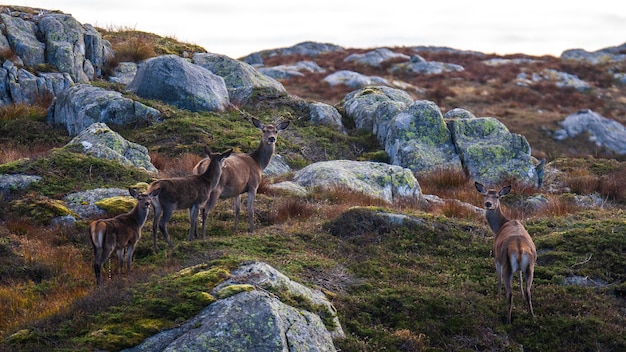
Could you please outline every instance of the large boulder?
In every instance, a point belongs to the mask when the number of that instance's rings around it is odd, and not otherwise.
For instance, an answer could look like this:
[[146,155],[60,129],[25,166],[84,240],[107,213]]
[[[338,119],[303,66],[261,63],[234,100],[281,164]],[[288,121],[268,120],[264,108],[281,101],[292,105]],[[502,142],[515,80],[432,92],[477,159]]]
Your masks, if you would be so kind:
[[400,53],[396,53],[391,50],[387,48],[378,48],[371,51],[367,52],[363,54],[352,54],[345,58],[344,62],[354,61],[361,64],[378,67],[385,61],[394,60],[404,60],[408,61],[410,58],[410,56]]
[[421,198],[421,189],[417,180],[411,170],[399,166],[376,162],[341,160],[333,160],[314,163],[296,172],[293,182],[305,187],[311,188],[320,187],[325,188],[342,187],[374,197],[390,203],[396,200],[406,198],[417,199]]
[[415,172],[430,171],[438,169],[462,169],[461,159],[456,153],[455,146],[440,110],[436,104],[430,101],[416,101],[403,111],[393,117],[389,123],[389,130],[385,142],[385,149],[390,158],[392,164],[409,168]]
[[102,122],[107,124],[122,125],[141,122],[155,122],[159,121],[161,114],[158,110],[124,97],[119,92],[111,91],[85,84],[77,84],[66,89],[59,93],[47,116],[48,123],[59,125],[64,125],[71,136],[75,136],[88,126],[96,122]]
[[195,53],[192,58],[192,62],[223,78],[226,85],[231,103],[235,105],[242,105],[253,102],[255,98],[274,98],[287,96],[287,92],[282,84],[274,79],[259,72],[247,63],[229,58],[228,56],[210,53]]
[[64,148],[69,148],[74,151],[79,151],[85,154],[101,158],[117,161],[123,165],[142,169],[153,174],[158,171],[150,161],[147,148],[136,143],[128,141],[112,130],[105,123],[94,123],[86,128],[77,136],[70,141]]
[[354,89],[370,86],[390,85],[388,81],[381,77],[377,76],[368,76],[357,72],[346,70],[339,70],[325,77],[323,81],[328,83],[329,85],[334,86],[342,84]]
[[480,118],[461,118],[448,120],[448,125],[455,143],[456,149],[462,161],[464,167],[469,173],[470,177],[474,180],[485,184],[496,185],[513,177],[525,185],[535,186],[539,185],[539,176],[534,164],[529,143],[524,136],[510,132],[504,124],[492,117],[482,117]]
[[457,72],[464,71],[464,67],[456,64],[432,61],[428,61],[418,55],[413,55],[408,62],[399,63],[394,65],[390,68],[390,72],[395,73],[424,74],[430,75],[434,74],[438,74],[446,72]]
[[617,154],[626,155],[626,127],[616,120],[608,119],[589,109],[585,109],[572,114],[559,123],[563,128],[556,131],[554,137],[558,140],[562,140],[574,137],[582,133],[587,133],[591,141],[595,142],[597,146],[605,148]]
[[281,56],[298,55],[306,57],[315,57],[327,52],[340,52],[345,50],[343,47],[328,43],[320,43],[308,41],[305,41],[290,47],[265,50],[250,54],[243,58],[241,60],[251,65],[262,65],[264,59],[279,55]]
[[[327,327],[317,313],[336,318],[336,311],[320,291],[315,291],[295,282],[265,263],[248,263],[231,273],[230,279],[214,289],[213,295],[218,299],[195,317],[174,328],[162,332],[147,339],[138,346],[125,350],[126,352],[195,351],[252,351],[263,352],[286,351],[336,351],[332,340],[334,336],[343,337],[343,332],[337,320],[334,327]],[[302,306],[295,307],[281,301],[281,297],[287,298],[286,302],[299,301]],[[319,312],[314,310],[330,307],[331,311]]]
[[225,111],[229,104],[229,93],[223,78],[200,66],[192,64],[187,60],[175,55],[164,55],[146,60],[138,69],[133,81],[126,88],[141,97],[149,99],[155,99],[182,109],[193,111]]
[[373,86],[356,90],[346,95],[339,105],[340,108],[344,110],[346,114],[349,118],[353,119],[357,128],[373,131],[377,108],[379,104],[390,101],[396,101],[407,106],[411,104],[413,100],[407,92],[397,89],[384,86]]

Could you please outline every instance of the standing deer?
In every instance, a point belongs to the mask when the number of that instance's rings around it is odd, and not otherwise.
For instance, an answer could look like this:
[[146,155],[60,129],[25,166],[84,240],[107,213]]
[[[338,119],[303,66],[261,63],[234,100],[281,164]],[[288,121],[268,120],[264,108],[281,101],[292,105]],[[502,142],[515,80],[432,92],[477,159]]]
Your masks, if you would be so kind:
[[[254,233],[254,201],[262,176],[262,170],[266,168],[269,163],[274,152],[276,139],[279,131],[286,129],[290,121],[283,121],[276,125],[270,124],[265,125],[256,118],[252,118],[253,125],[263,132],[259,146],[253,151],[249,153],[238,153],[225,160],[223,173],[219,183],[210,196],[207,205],[202,211],[202,231],[204,237],[206,229],[206,217],[216,204],[218,198],[225,199],[234,198],[234,233],[238,228],[238,219],[241,203],[240,194],[248,192],[248,204],[249,232]],[[210,157],[202,160],[194,167],[192,173],[197,174],[203,172],[207,163],[211,161]]]
[[[536,248],[531,237],[519,220],[509,220],[502,213],[500,207],[500,198],[510,192],[512,186],[507,186],[498,191],[494,189],[486,190],[482,184],[475,182],[475,186],[478,192],[484,196],[485,216],[490,227],[495,234],[493,246],[493,251],[498,278],[498,295],[500,295],[502,280],[504,281],[508,304],[507,324],[511,324],[512,300],[512,282],[515,272],[520,271],[519,277],[521,291],[527,302],[529,310],[534,319],[534,315],[531,299],[531,289],[534,272],[534,267],[537,257]],[[526,287],[523,286],[522,271],[526,279]]]
[[190,226],[188,240],[190,241],[196,236],[196,222],[198,218],[199,209],[204,206],[213,190],[217,186],[223,171],[224,161],[231,154],[232,148],[222,153],[211,153],[208,167],[200,174],[166,179],[156,180],[150,184],[148,191],[160,190],[158,196],[153,199],[152,205],[154,209],[153,235],[154,245],[154,252],[158,252],[157,241],[157,226],[159,227],[171,249],[173,245],[166,226],[175,210],[180,209],[189,209],[190,219]]
[[112,218],[96,220],[90,223],[90,236],[94,251],[94,269],[96,277],[97,286],[101,286],[101,271],[104,263],[112,253],[116,249],[119,262],[119,272],[121,275],[124,259],[124,251],[126,251],[126,273],[130,272],[130,270],[133,253],[137,243],[141,237],[141,230],[146,221],[150,205],[152,204],[152,197],[158,196],[159,190],[154,190],[148,194],[143,193],[139,194],[135,189],[129,188],[130,195],[137,199],[137,203],[131,211],[127,213],[118,215]]

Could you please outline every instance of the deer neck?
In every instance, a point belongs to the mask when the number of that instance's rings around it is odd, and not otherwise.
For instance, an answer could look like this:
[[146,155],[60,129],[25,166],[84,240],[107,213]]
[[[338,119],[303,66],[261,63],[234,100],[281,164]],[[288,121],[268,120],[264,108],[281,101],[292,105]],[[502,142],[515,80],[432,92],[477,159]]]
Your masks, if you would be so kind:
[[495,209],[487,209],[485,212],[486,219],[489,225],[493,232],[497,235],[500,229],[505,223],[509,221],[502,213],[499,207]]
[[140,206],[139,207],[139,203],[131,212],[130,214],[132,219],[136,221],[140,228],[144,225],[147,219],[148,211],[148,209]]
[[274,144],[267,144],[261,141],[257,149],[250,153],[249,155],[258,163],[261,168],[261,170],[265,169],[268,165],[270,161],[274,151]]

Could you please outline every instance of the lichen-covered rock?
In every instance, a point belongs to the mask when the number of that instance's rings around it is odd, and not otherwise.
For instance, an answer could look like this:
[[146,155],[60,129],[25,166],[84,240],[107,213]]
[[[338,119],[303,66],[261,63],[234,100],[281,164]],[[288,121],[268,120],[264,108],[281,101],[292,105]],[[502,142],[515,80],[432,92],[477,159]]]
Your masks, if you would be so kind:
[[0,102],[7,104],[16,103],[33,104],[36,98],[51,94],[55,96],[71,86],[74,82],[68,73],[53,72],[47,73],[32,73],[25,69],[19,67],[9,60],[5,60],[0,68]]
[[19,17],[15,17],[8,14],[2,13],[0,16],[3,26],[3,30],[11,47],[20,58],[26,66],[34,67],[41,64],[45,63],[45,44],[39,41],[36,34],[38,30],[37,26],[34,22],[23,19]]
[[119,92],[107,90],[86,84],[77,84],[66,89],[60,93],[48,113],[47,122],[58,125],[64,125],[71,136],[75,136],[88,126],[98,122],[115,125],[122,125],[141,122],[146,123],[159,121],[161,114],[158,110],[124,97]]
[[235,105],[242,105],[253,102],[260,97],[264,99],[282,97],[287,95],[287,92],[282,84],[274,79],[259,72],[247,63],[230,58],[224,55],[209,53],[195,53],[192,58],[192,62],[223,78],[226,85],[231,103]]
[[345,132],[342,121],[341,115],[336,108],[328,104],[323,103],[319,102],[314,102],[309,105],[310,110],[310,114],[309,118],[312,123],[316,125],[325,125],[333,128],[339,131]]
[[134,78],[127,86],[128,90],[143,98],[159,100],[167,104],[173,105],[179,108],[194,111],[225,111],[229,104],[229,93],[223,78],[200,66],[191,63],[187,60],[175,55],[163,55],[146,60],[140,65]]
[[74,151],[79,150],[88,155],[111,160],[115,160],[123,165],[143,169],[151,173],[155,173],[158,171],[150,161],[147,148],[136,143],[130,142],[125,139],[117,133],[113,131],[104,123],[94,123],[84,130],[77,136],[70,141],[64,148],[70,148]]
[[461,160],[457,154],[449,131],[438,106],[430,101],[416,101],[405,110],[393,117],[389,123],[389,130],[385,142],[385,149],[390,158],[392,164],[406,167],[416,172],[432,171],[438,169],[462,169]]
[[414,101],[407,92],[397,89],[384,86],[374,86],[356,90],[346,95],[339,105],[345,112],[348,117],[353,119],[357,128],[373,131],[374,127],[374,122],[376,119],[376,113],[378,105],[384,102],[395,101],[404,104],[408,106]]
[[72,193],[66,195],[63,200],[68,209],[74,212],[83,219],[95,218],[99,218],[107,215],[105,210],[97,206],[96,204],[103,199],[118,197],[122,197],[128,195],[128,190],[119,188],[97,188],[95,189]]
[[[195,317],[175,328],[164,331],[147,339],[139,345],[123,351],[129,352],[190,351],[254,351],[258,352],[291,351],[336,351],[332,339],[336,337],[343,337],[343,331],[337,321],[331,332],[318,313],[324,309],[325,318],[336,319],[336,311],[320,291],[310,289],[291,280],[272,267],[264,263],[248,263],[231,272],[230,278],[213,289],[215,297],[221,297],[211,304]],[[289,297],[291,302],[298,300],[308,307],[293,307],[281,301],[281,297]]]
[[573,88],[579,91],[585,92],[591,90],[592,86],[575,75],[564,72],[562,72],[552,69],[545,69],[538,72],[531,72],[533,73],[521,72],[516,79],[517,84],[527,86],[531,84],[543,81],[549,81],[554,83],[558,87],[566,87]]
[[390,72],[395,73],[424,74],[430,75],[431,74],[438,74],[446,72],[457,72],[464,71],[464,67],[456,64],[432,61],[428,61],[417,55],[413,55],[408,62],[395,64],[390,68]]
[[473,180],[486,184],[496,185],[512,177],[524,184],[531,186],[538,186],[538,175],[532,160],[530,146],[524,136],[512,133],[497,119],[490,117],[464,118],[449,120],[448,125],[455,141],[456,149],[460,156],[464,166]]
[[32,183],[41,181],[41,176],[27,175],[5,174],[0,174],[0,200],[4,199],[5,195],[6,195],[14,191],[17,191],[28,187]]
[[408,198],[419,198],[421,194],[421,189],[412,171],[402,167],[385,163],[343,160],[334,160],[314,163],[296,172],[294,182],[306,187],[343,187],[375,197],[390,203],[397,199]]

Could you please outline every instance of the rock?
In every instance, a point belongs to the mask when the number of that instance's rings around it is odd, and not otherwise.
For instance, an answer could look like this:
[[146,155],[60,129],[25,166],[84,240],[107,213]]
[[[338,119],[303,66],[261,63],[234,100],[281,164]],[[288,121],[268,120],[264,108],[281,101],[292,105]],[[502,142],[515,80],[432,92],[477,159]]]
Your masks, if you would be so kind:
[[112,188],[97,188],[95,189],[72,193],[66,195],[63,200],[67,208],[74,212],[84,219],[90,219],[101,218],[107,216],[106,211],[100,208],[96,204],[97,202],[103,199],[115,197],[120,197],[128,195],[128,189]]
[[271,189],[291,195],[296,197],[305,198],[309,193],[306,188],[292,181],[284,181],[274,184],[270,185]]
[[274,79],[259,72],[247,63],[232,59],[224,55],[208,53],[195,53],[192,57],[192,62],[223,78],[228,91],[229,98],[232,104],[240,106],[249,103],[253,103],[257,99],[277,98],[286,96],[287,92],[282,84]]
[[545,69],[537,73],[529,74],[525,72],[518,74],[516,81],[518,85],[526,86],[543,81],[549,81],[554,83],[558,87],[570,87],[582,92],[590,91],[591,87],[589,84],[580,79],[575,75],[570,74],[552,69]]
[[137,72],[137,64],[133,62],[122,62],[114,69],[112,76],[108,78],[111,82],[118,83],[126,85],[130,84],[134,78]]
[[334,107],[330,105],[319,102],[309,104],[310,110],[310,114],[309,119],[313,124],[318,125],[325,125],[335,129],[339,131],[345,132],[342,121],[342,117],[338,110]]
[[465,70],[462,66],[455,64],[439,62],[431,62],[427,61],[417,54],[411,57],[410,62],[395,64],[390,68],[390,72],[395,73],[424,74],[438,74],[446,72],[459,72]]
[[146,60],[140,65],[132,82],[126,88],[141,97],[149,99],[155,99],[182,109],[193,111],[225,111],[229,104],[229,93],[223,78],[200,66],[192,64],[187,60],[175,55],[164,55]]
[[406,167],[416,172],[427,172],[439,169],[445,169],[462,170],[461,160],[457,154],[450,132],[447,127],[439,108],[435,103],[428,101],[416,101],[390,120],[388,132],[384,146],[392,164]]
[[3,200],[9,193],[26,188],[32,183],[41,181],[41,176],[26,175],[12,174],[0,174],[0,200]]
[[404,54],[394,52],[387,48],[378,48],[363,54],[352,54],[345,58],[344,62],[354,61],[358,63],[373,66],[378,67],[384,62],[390,60],[401,59],[409,61],[410,57]]
[[473,180],[486,184],[495,185],[512,177],[524,184],[531,186],[538,186],[538,175],[532,159],[530,146],[524,136],[512,133],[497,119],[490,117],[480,118],[461,118],[448,121],[448,125],[463,165]]
[[368,86],[372,86],[383,85],[389,86],[390,84],[384,78],[376,76],[368,76],[361,74],[357,72],[346,70],[341,70],[333,73],[325,77],[323,80],[329,84],[329,85],[334,86],[341,84],[345,85],[351,88],[360,88]]
[[38,30],[37,25],[33,22],[25,20],[21,18],[2,13],[0,19],[4,25],[3,33],[5,33],[11,47],[15,52],[23,61],[24,65],[32,67],[45,63],[45,44],[38,40],[36,34]]
[[251,65],[262,65],[264,59],[278,55],[282,56],[299,55],[309,57],[314,57],[329,52],[340,52],[345,50],[344,48],[330,43],[320,43],[307,41],[305,42],[299,43],[291,47],[266,50],[250,54],[243,58],[241,60]]
[[5,60],[0,69],[0,101],[6,104],[15,103],[33,104],[38,97],[42,97],[48,94],[55,96],[71,86],[74,82],[68,73],[60,73],[56,72],[46,73],[36,73],[34,74],[23,68],[18,68],[11,60]]
[[[203,310],[200,314],[177,327],[162,332],[147,339],[139,345],[123,351],[129,352],[188,351],[256,351],[260,352],[289,351],[337,351],[332,342],[333,335],[324,324],[320,316],[302,307],[294,307],[281,302],[280,297],[296,297],[315,309],[332,308],[331,317],[336,317],[336,313],[323,294],[294,282],[278,271],[265,263],[248,263],[234,271],[229,279],[214,289],[213,296],[220,298]],[[332,330],[339,338],[344,336],[340,324]]]
[[404,198],[419,199],[421,195],[421,189],[412,171],[399,166],[376,162],[341,160],[317,162],[297,171],[293,181],[304,187],[322,187],[327,188],[342,187],[374,197],[390,203],[396,200]]
[[161,113],[157,110],[140,103],[124,97],[119,92],[111,91],[85,84],[77,84],[60,92],[48,113],[47,122],[56,125],[64,125],[71,136],[77,135],[85,128],[97,122],[115,125],[124,125],[134,123],[151,123],[159,121]]
[[319,66],[316,62],[312,61],[299,61],[292,65],[281,65],[270,67],[260,67],[256,69],[260,72],[264,74],[275,79],[288,79],[292,77],[300,76],[304,76],[303,71],[311,73],[323,73],[327,71]]
[[265,176],[282,175],[291,172],[291,168],[287,164],[284,159],[280,154],[273,154],[271,158],[269,163],[265,169],[263,169],[262,174]]
[[561,55],[561,59],[566,60],[573,60],[586,61],[592,64],[597,64],[609,62],[617,62],[626,61],[626,43],[619,46],[605,48],[592,52],[581,49],[571,49],[564,51]]
[[595,142],[597,146],[606,148],[614,153],[622,155],[626,155],[626,127],[617,121],[605,118],[589,109],[585,109],[572,114],[559,123],[564,128],[556,131],[554,136],[556,140],[562,140],[576,136],[581,133],[585,133],[589,134],[589,140]]
[[64,148],[69,148],[73,151],[80,150],[85,154],[100,158],[118,161],[120,164],[131,167],[139,168],[151,173],[156,173],[159,171],[151,164],[147,148],[138,144],[128,141],[112,130],[105,123],[94,123],[85,129],[77,136],[70,141]]
[[385,102],[392,101],[399,102],[401,107],[403,103],[406,107],[414,101],[407,92],[397,89],[384,86],[376,86],[359,89],[348,94],[341,100],[339,107],[343,109],[348,117],[353,119],[357,128],[374,131],[374,123],[378,106]]
[[402,214],[397,214],[385,212],[381,210],[364,207],[352,207],[339,215],[324,226],[331,235],[342,238],[349,238],[359,236],[370,233],[376,233],[380,235],[384,235],[394,228],[403,227],[411,228],[411,230],[422,227],[431,227],[432,225],[428,224],[423,220],[418,218]]

